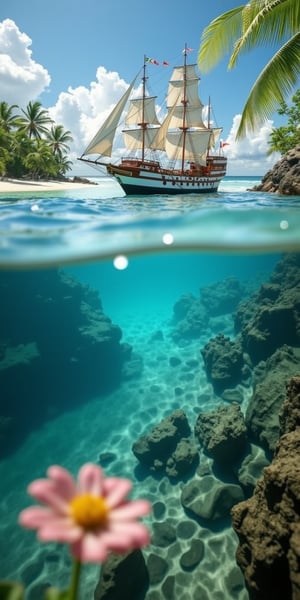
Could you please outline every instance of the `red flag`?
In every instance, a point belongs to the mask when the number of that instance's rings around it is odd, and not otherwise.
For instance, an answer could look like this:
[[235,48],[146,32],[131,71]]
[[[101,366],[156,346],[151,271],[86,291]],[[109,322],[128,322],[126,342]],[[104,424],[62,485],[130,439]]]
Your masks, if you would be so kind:
[[230,145],[228,142],[220,142],[220,147],[222,147]]
[[163,66],[169,66],[169,63],[167,61],[163,61],[162,65],[163,63]]
[[152,58],[146,57],[145,60],[145,62],[148,62],[155,65],[159,65],[159,62],[156,60]]

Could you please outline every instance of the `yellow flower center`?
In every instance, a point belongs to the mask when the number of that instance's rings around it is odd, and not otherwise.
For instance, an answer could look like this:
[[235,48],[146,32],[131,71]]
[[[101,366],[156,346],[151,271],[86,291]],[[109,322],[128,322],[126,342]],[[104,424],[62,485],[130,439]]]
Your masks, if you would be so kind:
[[93,496],[89,494],[84,494],[77,496],[71,501],[70,505],[71,515],[76,523],[85,529],[90,530],[96,529],[105,526],[107,522],[109,513],[109,508],[104,498]]

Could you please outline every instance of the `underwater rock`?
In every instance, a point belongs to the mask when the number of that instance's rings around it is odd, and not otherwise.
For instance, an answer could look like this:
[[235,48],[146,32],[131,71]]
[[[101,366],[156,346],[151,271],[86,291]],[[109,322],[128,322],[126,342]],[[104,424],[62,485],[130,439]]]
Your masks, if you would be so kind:
[[174,320],[175,326],[172,333],[172,337],[177,343],[181,340],[197,339],[208,326],[208,318],[207,311],[200,299],[196,298],[191,295],[183,295],[173,307],[174,315]]
[[247,430],[244,418],[240,406],[236,403],[230,404],[232,405],[219,407],[216,411],[209,413],[200,413],[195,424],[195,434],[207,454],[222,466],[231,467],[233,462],[243,457],[247,446]]
[[300,260],[299,255],[291,254],[283,256],[274,269],[269,282],[262,284],[257,293],[252,296],[248,301],[240,304],[235,315],[235,330],[240,332],[243,349],[249,354],[253,365],[257,365],[261,360],[266,360],[282,345],[299,346],[300,340]]
[[166,521],[164,522],[154,522],[152,528],[153,529],[152,542],[155,546],[166,547],[170,545],[176,541],[176,531],[174,527]]
[[210,316],[218,316],[233,312],[244,295],[244,290],[239,280],[233,276],[224,280],[212,284],[205,287],[200,288],[200,292],[201,300]]
[[227,337],[222,334],[218,334],[215,338],[211,339],[201,350],[201,351],[208,380],[212,383],[215,393],[220,394],[227,388],[233,387],[242,381],[244,361],[243,351],[239,342],[232,341]]
[[202,559],[204,555],[204,542],[199,539],[193,539],[191,543],[190,547],[180,558],[180,566],[185,570],[189,571],[193,569],[199,564]]
[[103,467],[107,466],[109,464],[114,461],[117,457],[118,456],[114,453],[109,451],[105,452],[102,452],[99,456],[98,460],[100,465]]
[[269,461],[266,457],[263,450],[260,447],[251,445],[251,450],[247,455],[242,461],[238,468],[237,473],[238,480],[244,491],[247,496],[249,496],[252,494],[256,484],[258,480],[262,475],[264,468],[269,465]]
[[229,483],[225,483],[217,479],[213,476],[209,475],[202,479],[194,479],[183,487],[181,495],[181,502],[184,508],[198,518],[209,520],[214,520],[230,516],[230,509],[236,504],[244,500],[244,495],[242,489],[239,485]]
[[298,376],[290,379],[287,385],[287,391],[285,400],[282,404],[279,416],[280,431],[280,435],[293,431],[300,426],[300,377]]
[[163,583],[161,588],[163,595],[163,597],[167,600],[175,600],[175,576],[168,576]]
[[164,517],[166,510],[166,506],[164,502],[158,501],[154,503],[152,507],[154,517],[157,519],[161,519]]
[[[288,385],[286,401],[282,411],[281,421],[285,432],[279,439],[271,465],[264,469],[263,477],[257,482],[253,496],[249,499],[233,507],[232,512],[232,522],[239,539],[237,554],[237,561],[243,572],[249,594],[250,600],[264,600],[268,598],[294,600],[300,597],[300,429],[297,422],[300,406],[300,377],[292,379]],[[289,431],[294,422],[297,429]]]
[[185,413],[181,410],[177,410],[164,419],[147,434],[140,437],[132,446],[132,450],[137,459],[144,465],[152,470],[163,472],[172,477],[175,477],[183,474],[190,470],[192,466],[196,465],[198,461],[198,451],[188,438],[191,434],[191,430]]
[[79,403],[87,401],[96,394],[104,394],[116,388],[121,383],[123,363],[128,359],[129,351],[121,344],[122,332],[103,312],[101,301],[96,292],[78,282],[58,268],[42,271],[5,271],[0,274],[1,309],[0,316],[0,384],[2,392],[0,414],[5,419],[10,419],[9,435],[5,436],[2,428],[2,452],[13,450],[24,438],[28,432],[50,418]]
[[196,531],[196,527],[195,523],[189,520],[190,521],[182,521],[178,523],[177,530],[177,537],[179,537],[183,539],[188,539],[194,536],[194,535]]
[[156,584],[161,582],[164,578],[168,570],[168,565],[167,561],[163,558],[153,553],[151,553],[148,558],[147,563],[147,567],[149,575],[150,584]]
[[171,456],[167,461],[165,470],[167,475],[175,478],[188,472],[192,468],[197,466],[199,461],[199,454],[197,449],[194,443],[190,439],[186,438],[182,438],[178,443],[174,451]]
[[125,555],[110,554],[104,563],[101,568],[100,579],[96,587],[94,594],[94,600],[139,600],[149,584],[149,576],[144,557],[141,550],[137,549]]
[[300,349],[283,346],[278,350],[265,362],[261,362],[256,368],[254,372],[255,384],[253,394],[249,401],[245,417],[248,433],[251,438],[269,451],[273,452],[280,435],[279,430],[279,414],[281,407],[286,395],[286,386],[291,377],[296,376],[300,370]]

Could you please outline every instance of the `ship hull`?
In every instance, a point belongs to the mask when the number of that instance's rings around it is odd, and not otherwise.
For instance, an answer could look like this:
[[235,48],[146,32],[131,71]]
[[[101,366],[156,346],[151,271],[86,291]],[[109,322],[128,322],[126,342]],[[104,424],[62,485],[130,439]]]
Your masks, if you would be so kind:
[[161,168],[158,163],[154,162],[141,163],[141,161],[127,160],[118,165],[114,165],[110,164],[106,166],[108,174],[115,178],[127,195],[142,195],[165,194],[171,195],[182,194],[189,194],[210,193],[217,192],[220,182],[226,173],[226,158],[222,157],[210,158],[209,166],[192,169],[183,172]]

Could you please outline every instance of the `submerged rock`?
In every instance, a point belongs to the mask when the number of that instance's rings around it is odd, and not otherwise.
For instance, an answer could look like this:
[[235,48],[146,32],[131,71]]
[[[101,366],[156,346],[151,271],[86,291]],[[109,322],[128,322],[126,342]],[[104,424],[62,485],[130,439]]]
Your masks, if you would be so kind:
[[211,339],[204,347],[201,351],[208,380],[212,383],[215,393],[220,394],[227,388],[233,387],[242,381],[243,375],[244,360],[242,348],[239,342],[232,341],[227,337],[222,334],[218,334],[215,338]]
[[249,499],[233,507],[232,512],[232,522],[239,539],[237,554],[237,561],[243,572],[251,600],[265,600],[269,598],[276,600],[295,600],[300,598],[300,439],[299,417],[300,405],[300,376],[291,379],[287,387],[287,396],[282,408],[280,419],[282,435],[278,443],[272,463],[264,469],[263,476],[256,485],[253,496]]
[[214,520],[230,516],[230,508],[245,498],[242,489],[239,485],[229,483],[225,483],[210,475],[202,479],[194,479],[184,486],[182,490],[181,498],[182,506],[196,517],[208,520]]
[[149,583],[149,573],[141,550],[135,550],[125,555],[117,555],[111,553],[101,568],[100,580],[95,590],[94,596],[94,600],[140,600],[142,592],[146,590]]
[[240,407],[236,402],[228,406],[222,406],[215,411],[210,413],[200,413],[195,424],[195,434],[207,454],[217,462],[222,465],[230,468],[234,462],[244,456],[247,445],[247,430],[243,415]]
[[197,449],[189,438],[191,431],[186,415],[183,410],[177,410],[164,419],[147,434],[140,437],[132,446],[132,450],[137,459],[145,466],[151,470],[165,473],[170,477],[177,477],[184,474],[198,464],[199,457]]

